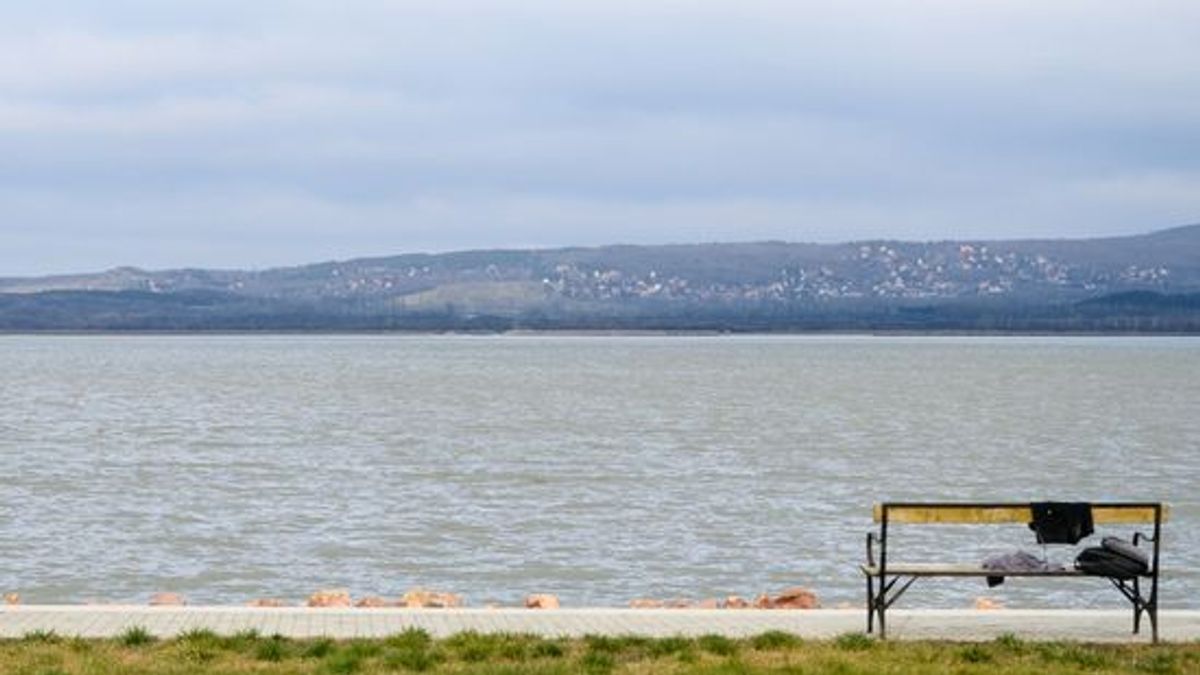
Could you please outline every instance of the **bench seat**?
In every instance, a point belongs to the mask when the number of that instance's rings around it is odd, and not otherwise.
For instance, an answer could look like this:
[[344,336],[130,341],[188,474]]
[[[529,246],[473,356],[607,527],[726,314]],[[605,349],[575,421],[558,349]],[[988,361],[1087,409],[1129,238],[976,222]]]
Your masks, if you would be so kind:
[[[1073,569],[1029,571],[1005,571],[985,569],[979,565],[969,564],[902,563],[892,563],[887,566],[887,576],[920,577],[1000,577],[1063,577],[1086,576],[1083,572]],[[873,577],[880,576],[879,565],[861,565],[860,568],[864,574]]]

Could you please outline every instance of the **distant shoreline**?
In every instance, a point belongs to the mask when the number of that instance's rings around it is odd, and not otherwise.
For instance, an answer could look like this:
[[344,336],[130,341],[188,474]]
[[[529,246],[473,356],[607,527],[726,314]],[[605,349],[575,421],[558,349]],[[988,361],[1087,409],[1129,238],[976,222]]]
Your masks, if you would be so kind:
[[811,245],[770,242],[697,246],[604,247],[576,249],[460,252],[427,256],[402,255],[254,271],[189,269],[154,271],[123,267],[99,273],[38,278],[0,278],[0,331],[27,333],[288,333],[688,335],[757,334],[1048,335],[1200,335],[1200,224],[1115,240],[880,242]]

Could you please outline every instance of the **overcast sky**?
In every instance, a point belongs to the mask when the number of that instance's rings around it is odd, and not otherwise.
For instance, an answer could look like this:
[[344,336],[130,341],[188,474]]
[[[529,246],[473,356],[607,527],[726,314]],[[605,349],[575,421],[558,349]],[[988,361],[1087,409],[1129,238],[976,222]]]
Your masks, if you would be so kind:
[[1134,233],[1200,221],[1200,1],[875,2],[576,0],[485,2],[371,0],[303,1],[261,0],[39,0],[0,8],[0,275],[93,270],[119,265],[256,268],[367,255],[474,248],[779,239],[821,241],[884,237],[924,239],[1083,236]]

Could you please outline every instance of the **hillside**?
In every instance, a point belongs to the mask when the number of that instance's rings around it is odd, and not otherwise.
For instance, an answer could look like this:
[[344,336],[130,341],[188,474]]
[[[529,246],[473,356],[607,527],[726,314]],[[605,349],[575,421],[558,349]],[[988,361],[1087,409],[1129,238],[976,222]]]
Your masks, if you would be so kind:
[[[122,268],[94,274],[0,279],[0,329],[182,328],[190,329],[321,328],[672,328],[707,329],[902,328],[1141,329],[1137,326],[1099,325],[1123,317],[1168,313],[1171,329],[1192,330],[1190,305],[1169,298],[1200,291],[1200,224],[1131,237],[1076,240],[953,241],[930,242],[872,241],[822,245],[778,242],[485,251],[401,255],[253,271],[188,269],[156,271]],[[1103,297],[1146,293],[1166,301],[1096,302]]]

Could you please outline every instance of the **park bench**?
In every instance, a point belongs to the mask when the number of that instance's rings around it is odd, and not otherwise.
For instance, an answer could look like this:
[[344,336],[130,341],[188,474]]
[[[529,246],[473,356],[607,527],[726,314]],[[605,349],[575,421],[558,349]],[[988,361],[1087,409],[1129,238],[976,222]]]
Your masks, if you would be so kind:
[[[985,525],[992,524],[1029,524],[1033,519],[1031,503],[904,503],[876,503],[873,512],[874,521],[879,524],[879,532],[869,532],[866,539],[867,562],[860,567],[866,578],[867,610],[867,631],[872,634],[877,617],[880,638],[886,638],[886,612],[917,579],[935,577],[982,577],[1107,578],[1133,606],[1133,633],[1138,634],[1143,611],[1150,619],[1153,642],[1158,641],[1158,589],[1161,528],[1168,515],[1167,505],[1160,503],[1091,503],[1091,516],[1095,526],[1153,524],[1153,534],[1135,533],[1132,540],[1135,546],[1144,541],[1153,543],[1150,570],[1140,577],[1126,578],[1098,577],[1073,569],[1034,571],[999,571],[985,568],[980,564],[947,563],[943,564],[897,562],[888,547],[889,527],[894,525],[959,524]],[[1143,580],[1149,580],[1149,595],[1143,595]]]

